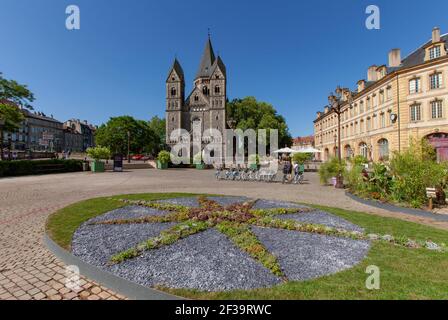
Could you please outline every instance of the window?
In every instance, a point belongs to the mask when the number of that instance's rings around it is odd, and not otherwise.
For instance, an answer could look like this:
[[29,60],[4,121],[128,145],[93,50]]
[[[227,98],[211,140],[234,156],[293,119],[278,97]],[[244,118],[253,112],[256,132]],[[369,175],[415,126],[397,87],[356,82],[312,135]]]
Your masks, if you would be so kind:
[[392,88],[390,87],[389,86],[386,90],[386,98],[388,101],[392,99]]
[[389,156],[389,144],[387,139],[382,139],[378,141],[379,152],[379,156],[381,160],[384,160],[388,158]]
[[369,131],[371,128],[371,119],[372,118],[368,117],[366,123],[366,131]]
[[360,104],[360,113],[361,115],[364,111],[364,101],[361,101]]
[[176,96],[177,93],[175,88],[173,86],[171,89],[171,96]]
[[204,95],[208,95],[209,93],[209,91],[206,85],[205,87],[204,85],[203,89],[203,93]]
[[438,119],[443,117],[443,113],[442,102],[441,100],[437,100],[432,102],[431,103],[431,109],[432,119]]
[[380,104],[383,104],[385,102],[384,91],[383,89],[381,92],[380,90]]
[[369,98],[371,97],[367,98],[367,110],[370,110],[371,106],[371,98]]
[[367,144],[363,142],[359,145],[360,149],[360,155],[367,159],[368,157],[368,148]]
[[219,86],[215,86],[215,94],[219,94],[220,92],[220,87]]
[[416,93],[421,92],[421,83],[420,78],[414,78],[416,79],[411,79],[409,82],[409,90],[410,94],[412,94]]
[[364,120],[361,120],[360,123],[360,133],[363,133],[364,131]]
[[199,101],[199,97],[197,95],[194,97],[194,101]]
[[430,81],[431,89],[437,89],[442,87],[443,82],[442,73],[436,73],[430,76]]
[[376,108],[378,104],[378,99],[377,95],[374,95],[373,98],[373,108]]
[[380,116],[380,126],[381,128],[385,128],[386,124],[385,118],[385,114],[383,113],[381,113]]
[[432,59],[439,58],[441,55],[441,48],[440,46],[436,46],[434,47],[429,50],[430,57],[431,61]]
[[421,105],[419,104],[415,104],[410,107],[410,115],[411,121],[420,121],[421,119]]

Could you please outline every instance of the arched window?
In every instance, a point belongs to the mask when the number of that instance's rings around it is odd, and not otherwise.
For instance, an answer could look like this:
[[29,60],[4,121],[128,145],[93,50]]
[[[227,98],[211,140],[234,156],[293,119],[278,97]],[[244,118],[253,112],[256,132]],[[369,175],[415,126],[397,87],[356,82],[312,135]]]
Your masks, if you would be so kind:
[[368,159],[368,147],[366,143],[362,142],[359,145],[360,150],[359,154],[365,158]]
[[208,95],[209,91],[207,86],[204,86],[203,89],[203,93],[204,95]]
[[353,153],[352,149],[350,145],[346,145],[344,148],[345,158],[347,159],[351,158]]
[[175,88],[173,86],[171,89],[171,96],[176,96],[177,92]]
[[196,101],[196,103],[199,99],[199,97],[197,95],[194,97],[194,101]]
[[389,143],[387,139],[380,139],[378,142],[379,152],[379,156],[380,160],[387,160],[387,159],[389,156]]
[[220,87],[219,86],[215,86],[215,94],[219,94],[220,92]]

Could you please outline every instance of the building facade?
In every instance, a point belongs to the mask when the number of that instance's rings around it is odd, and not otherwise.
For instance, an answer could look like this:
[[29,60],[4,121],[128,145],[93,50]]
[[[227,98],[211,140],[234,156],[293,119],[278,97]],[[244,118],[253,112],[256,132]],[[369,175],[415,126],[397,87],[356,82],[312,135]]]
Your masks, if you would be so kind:
[[334,108],[326,106],[322,112],[318,112],[314,125],[315,141],[316,147],[322,151],[320,158],[325,161],[338,155],[338,147],[339,133],[341,140],[341,153],[343,158],[349,158],[355,155],[361,155],[372,161],[377,161],[389,158],[391,152],[405,150],[413,140],[425,139],[436,148],[439,161],[448,160],[448,56],[447,52],[448,34],[441,36],[439,28],[434,28],[431,40],[417,49],[405,58],[401,60],[401,50],[393,49],[389,54],[388,65],[374,66],[369,67],[367,74],[367,80],[360,80],[357,84],[357,90],[341,89],[340,127],[338,121],[338,114]]
[[69,150],[73,152],[85,152],[89,148],[95,146],[95,135],[96,127],[88,123],[86,120],[82,121],[78,119],[72,119],[67,121],[63,124],[65,136],[65,140],[64,149]]
[[309,148],[314,148],[315,144],[314,139],[315,141],[314,136],[310,136],[298,137],[293,139],[293,144],[292,149],[297,150]]
[[[169,72],[166,82],[166,142],[170,147],[178,142],[171,138],[171,133],[176,130],[180,129],[184,129],[192,135],[194,130],[203,133],[210,129],[216,129],[223,133],[226,128],[226,101],[227,97],[226,88],[226,68],[222,60],[219,56],[215,57],[210,37],[207,41],[199,67],[193,83],[193,89],[189,95],[185,99],[185,79],[183,70],[178,60],[176,58]],[[221,142],[224,149],[224,139]]]

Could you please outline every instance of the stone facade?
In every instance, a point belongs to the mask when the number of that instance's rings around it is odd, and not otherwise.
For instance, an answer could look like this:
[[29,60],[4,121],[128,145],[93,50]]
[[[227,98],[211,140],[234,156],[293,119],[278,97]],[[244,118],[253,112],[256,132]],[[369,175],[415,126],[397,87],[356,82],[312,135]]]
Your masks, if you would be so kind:
[[[439,160],[448,160],[448,55],[446,49],[448,41],[448,34],[441,36],[439,29],[435,28],[432,35],[432,39],[402,60],[400,50],[396,48],[390,52],[388,65],[369,67],[367,80],[359,80],[357,92],[352,92],[347,89],[342,89],[341,122],[341,153],[343,158],[347,158],[357,155],[363,155],[370,160],[376,161],[388,158],[392,152],[407,149],[413,139],[427,139],[437,150]],[[332,157],[337,155],[338,135],[338,116],[334,109],[327,106],[323,112],[318,112],[314,125],[315,141],[316,147],[322,151],[320,158],[325,161]]]
[[207,41],[198,71],[194,80],[193,89],[186,99],[185,96],[185,80],[183,71],[181,66],[176,58],[166,81],[166,95],[167,99],[166,108],[166,141],[168,145],[172,146],[177,142],[170,138],[172,132],[179,129],[184,129],[192,134],[194,126],[199,128],[203,134],[207,129],[216,129],[223,133],[226,128],[226,86],[227,82],[226,75],[226,68],[221,58],[215,56],[210,38]]

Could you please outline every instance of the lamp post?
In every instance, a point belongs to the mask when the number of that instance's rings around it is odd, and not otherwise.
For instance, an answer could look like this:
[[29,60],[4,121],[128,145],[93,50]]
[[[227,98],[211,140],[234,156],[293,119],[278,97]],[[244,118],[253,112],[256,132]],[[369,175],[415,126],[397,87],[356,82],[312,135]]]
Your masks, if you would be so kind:
[[0,119],[0,160],[4,160],[3,149],[3,128],[5,124],[5,120],[4,119]]
[[[344,103],[348,103],[351,107],[353,99],[351,92],[347,89],[342,89],[339,85],[336,89],[334,94],[331,92],[328,98],[330,109],[337,115],[338,128],[337,131],[337,156],[340,164],[342,162],[341,145],[341,118],[342,108]],[[341,173],[338,174],[336,188],[343,188],[343,180]],[[345,93],[346,95],[345,99],[342,98]],[[336,134],[335,136],[335,145],[336,143]]]
[[131,161],[130,154],[130,136],[131,134],[129,130],[127,132],[128,144],[128,148],[127,153],[128,163],[132,162]]

